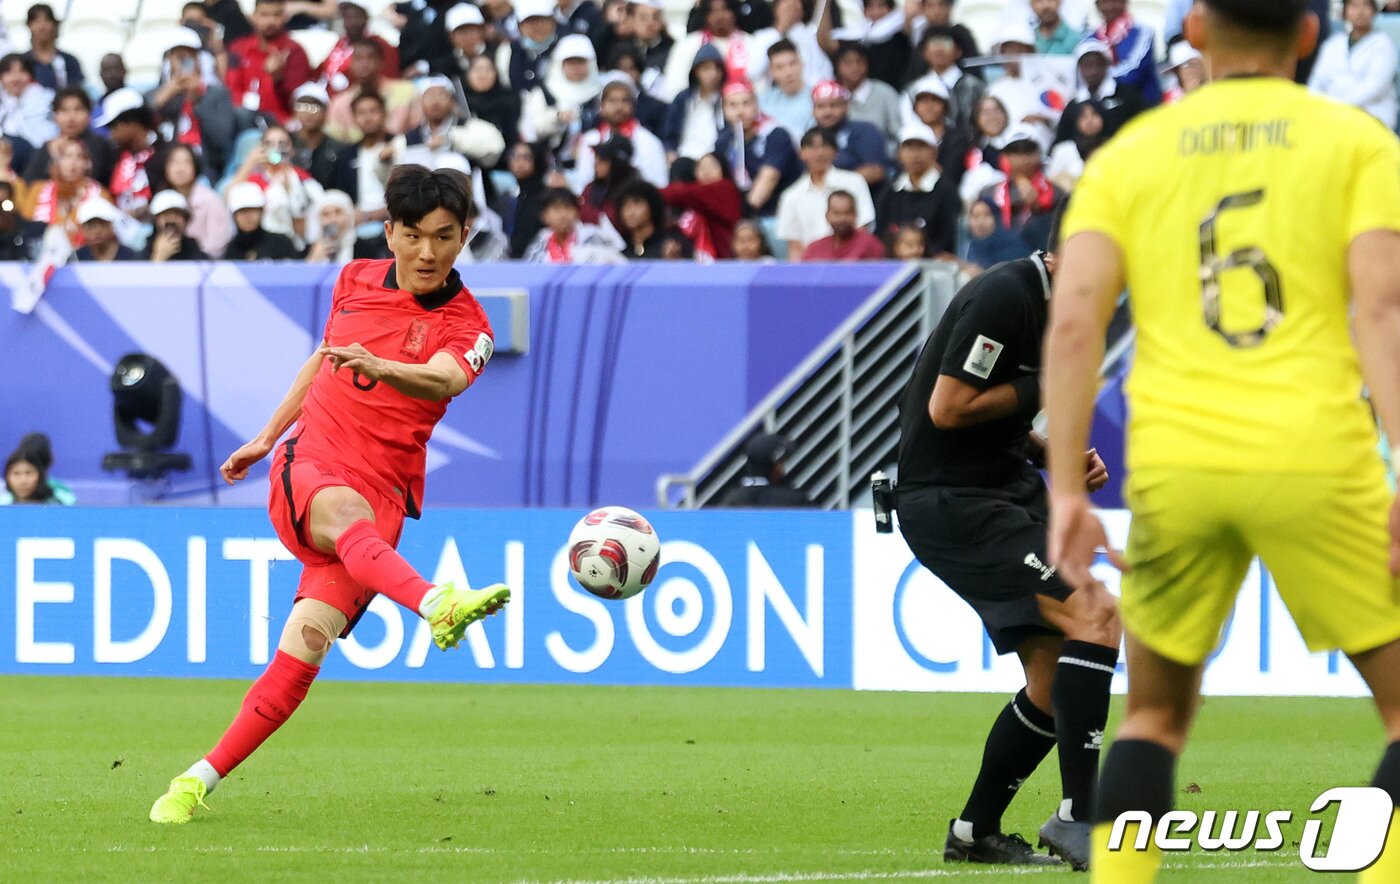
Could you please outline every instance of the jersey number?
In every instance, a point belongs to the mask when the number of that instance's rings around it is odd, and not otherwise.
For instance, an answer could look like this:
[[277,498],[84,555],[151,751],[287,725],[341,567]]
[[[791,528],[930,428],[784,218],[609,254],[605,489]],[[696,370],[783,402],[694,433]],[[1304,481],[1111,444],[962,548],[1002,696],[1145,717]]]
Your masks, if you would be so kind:
[[378,383],[378,379],[367,379],[358,372],[354,372],[352,380],[353,384],[359,390],[368,392],[374,389]]
[[[1224,256],[1220,255],[1217,239],[1217,221],[1228,210],[1253,207],[1262,202],[1266,193],[1262,189],[1225,197],[1200,226],[1201,277],[1205,324],[1233,347],[1242,348],[1258,347],[1284,316],[1283,293],[1279,274],[1261,248],[1253,246],[1237,249]],[[1257,329],[1241,332],[1226,331],[1221,324],[1222,272],[1236,268],[1251,268],[1263,285],[1265,305],[1264,321]]]

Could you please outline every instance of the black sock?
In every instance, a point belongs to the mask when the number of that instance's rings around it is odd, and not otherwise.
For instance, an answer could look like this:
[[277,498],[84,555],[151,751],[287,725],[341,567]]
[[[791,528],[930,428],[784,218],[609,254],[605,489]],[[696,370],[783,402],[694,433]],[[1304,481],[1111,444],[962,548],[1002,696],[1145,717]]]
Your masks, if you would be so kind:
[[1077,821],[1089,820],[1110,698],[1110,688],[1118,658],[1118,649],[1079,641],[1065,641],[1056,671],[1052,691],[1052,698],[1064,799],[1070,802],[1070,818]]
[[1371,785],[1384,790],[1391,796],[1392,802],[1400,808],[1400,741],[1389,743]]
[[985,746],[981,769],[960,819],[972,824],[974,839],[1000,832],[1002,816],[1024,781],[1029,777],[1055,744],[1053,717],[1035,707],[1022,689],[1003,710],[991,728]]
[[1111,823],[1127,811],[1147,811],[1155,821],[1172,809],[1176,758],[1165,746],[1146,740],[1120,739],[1113,743],[1107,755],[1099,780],[1097,795],[1093,808],[1094,824]]

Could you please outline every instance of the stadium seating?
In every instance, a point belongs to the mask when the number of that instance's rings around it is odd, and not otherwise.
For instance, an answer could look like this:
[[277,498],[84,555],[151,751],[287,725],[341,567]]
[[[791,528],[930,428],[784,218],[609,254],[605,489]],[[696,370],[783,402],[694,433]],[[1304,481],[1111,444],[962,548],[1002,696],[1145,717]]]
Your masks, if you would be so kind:
[[158,81],[165,54],[174,43],[177,36],[190,33],[177,23],[163,26],[150,26],[138,29],[129,42],[123,52],[131,85],[141,88],[150,88]]
[[139,29],[152,25],[165,25],[178,23],[185,0],[141,0],[139,13],[135,16]]
[[59,48],[76,56],[85,74],[92,79],[97,77],[101,59],[105,54],[122,52],[128,40],[127,29],[123,26],[115,26],[110,23],[104,24],[90,23],[84,26],[63,30],[58,41]]
[[339,35],[333,31],[317,29],[309,29],[291,32],[291,36],[305,51],[312,68],[319,66],[329,54],[339,39]]

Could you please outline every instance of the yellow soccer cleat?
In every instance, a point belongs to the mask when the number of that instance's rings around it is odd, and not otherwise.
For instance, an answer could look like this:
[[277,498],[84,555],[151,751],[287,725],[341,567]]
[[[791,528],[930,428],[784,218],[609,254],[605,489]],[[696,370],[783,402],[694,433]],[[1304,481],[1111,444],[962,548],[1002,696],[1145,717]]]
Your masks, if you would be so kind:
[[438,591],[437,600],[427,618],[432,630],[433,641],[439,649],[447,650],[456,646],[469,625],[499,611],[510,600],[511,590],[505,584],[495,584],[480,590],[460,590],[450,583],[446,583]]
[[183,824],[191,821],[197,806],[209,809],[203,800],[207,793],[207,787],[200,778],[193,776],[181,776],[172,780],[166,793],[159,797],[152,806],[149,817],[152,822],[167,824]]

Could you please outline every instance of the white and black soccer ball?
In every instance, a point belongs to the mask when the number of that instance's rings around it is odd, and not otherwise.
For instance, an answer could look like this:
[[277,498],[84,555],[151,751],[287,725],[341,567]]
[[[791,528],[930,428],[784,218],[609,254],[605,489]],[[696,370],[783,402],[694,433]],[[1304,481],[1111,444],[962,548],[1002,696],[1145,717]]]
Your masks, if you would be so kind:
[[660,541],[650,523],[641,514],[623,507],[609,506],[594,510],[579,521],[570,534],[568,542],[568,559],[571,572],[580,585],[593,595],[610,600],[622,600],[637,595],[652,582],[660,565]]

